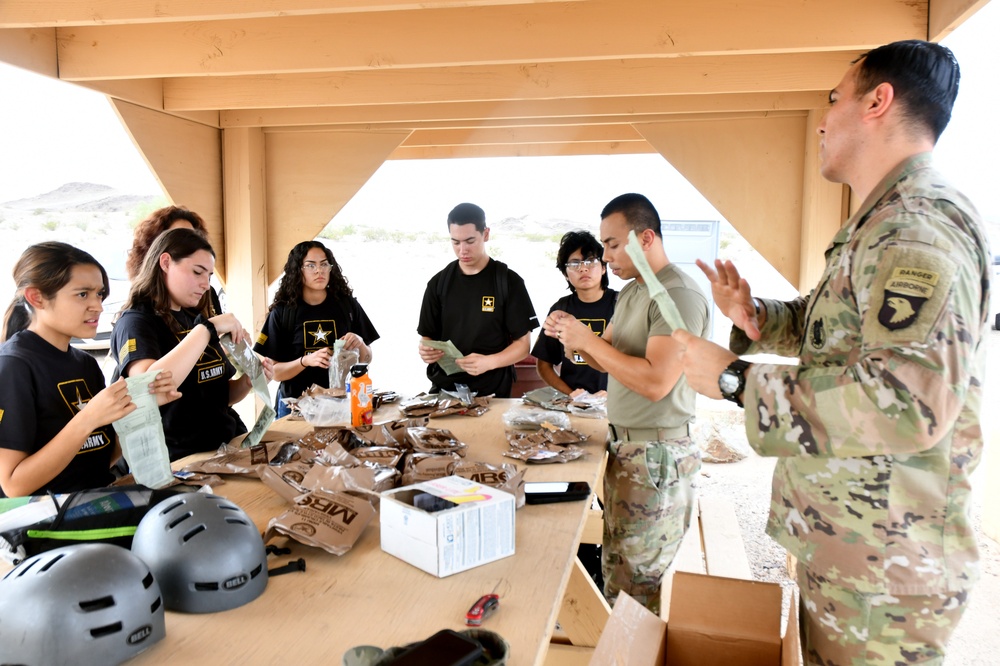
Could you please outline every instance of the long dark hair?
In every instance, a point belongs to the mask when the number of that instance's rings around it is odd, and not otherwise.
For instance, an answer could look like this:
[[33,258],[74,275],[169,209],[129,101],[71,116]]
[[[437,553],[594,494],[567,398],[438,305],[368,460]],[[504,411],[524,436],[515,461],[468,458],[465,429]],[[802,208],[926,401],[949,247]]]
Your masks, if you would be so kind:
[[269,311],[279,304],[291,304],[296,303],[303,293],[303,282],[302,275],[303,263],[309,250],[316,248],[322,249],[331,268],[330,276],[327,288],[328,295],[340,301],[347,301],[353,296],[353,292],[331,250],[321,242],[315,241],[303,241],[294,246],[288,255],[283,274],[271,305]]
[[73,268],[78,265],[94,265],[100,270],[103,284],[102,300],[107,297],[109,290],[109,279],[103,266],[89,253],[65,243],[52,241],[36,244],[29,247],[24,251],[11,272],[16,285],[16,292],[4,316],[1,342],[6,341],[16,333],[26,329],[31,323],[34,313],[24,294],[26,288],[37,288],[45,299],[52,299],[71,279]]
[[[155,239],[147,254],[138,274],[132,283],[129,296],[121,311],[133,308],[142,303],[148,303],[175,333],[180,333],[180,326],[171,313],[171,301],[164,273],[159,263],[160,258],[165,252],[176,262],[189,257],[198,251],[205,250],[215,257],[214,251],[207,239],[196,231],[185,229],[173,229],[165,232]],[[199,314],[206,318],[217,315],[211,302],[211,290],[207,290],[203,295],[197,307]]]
[[126,260],[126,271],[130,280],[134,280],[140,271],[143,262],[151,247],[154,240],[161,234],[169,229],[171,225],[179,220],[189,221],[194,230],[207,237],[207,227],[202,217],[196,213],[184,207],[172,205],[158,209],[137,225],[134,231],[133,243]]

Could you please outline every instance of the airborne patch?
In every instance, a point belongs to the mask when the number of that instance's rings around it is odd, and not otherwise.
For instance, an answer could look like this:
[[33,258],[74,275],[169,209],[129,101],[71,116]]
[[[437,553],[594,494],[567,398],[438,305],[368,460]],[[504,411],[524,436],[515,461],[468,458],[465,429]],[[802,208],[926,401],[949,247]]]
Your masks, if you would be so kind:
[[884,286],[883,304],[878,315],[879,322],[889,330],[898,330],[908,327],[916,321],[921,309],[933,296],[941,275],[938,272],[917,268],[896,266]]
[[481,310],[484,312],[495,312],[495,296],[484,296],[482,299],[482,306]]

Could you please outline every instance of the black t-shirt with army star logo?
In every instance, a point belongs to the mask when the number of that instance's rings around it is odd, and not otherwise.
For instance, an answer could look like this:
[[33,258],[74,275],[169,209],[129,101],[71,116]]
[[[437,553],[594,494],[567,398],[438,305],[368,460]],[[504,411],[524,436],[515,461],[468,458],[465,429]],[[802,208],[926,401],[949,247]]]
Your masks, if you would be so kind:
[[[33,454],[50,442],[93,396],[105,388],[105,380],[97,362],[86,353],[71,347],[66,352],[58,349],[33,332],[25,330],[13,335],[0,349],[0,447]],[[113,478],[109,470],[115,442],[113,427],[106,424],[90,434],[69,464],[51,481],[33,494],[43,494],[49,491],[64,493],[109,485]]]
[[[532,350],[532,355],[537,359],[556,365],[561,365],[559,374],[561,379],[572,389],[582,388],[592,394],[607,389],[608,375],[593,368],[578,354],[564,349],[560,340],[540,333]],[[598,336],[602,336],[613,315],[618,292],[608,287],[599,300],[590,303],[582,301],[576,293],[565,296],[557,301],[550,309],[549,313],[556,310],[567,312],[586,325]]]
[[[167,447],[172,461],[196,452],[212,451],[247,430],[240,418],[229,405],[229,381],[235,374],[216,338],[203,352],[192,370],[177,389],[183,394],[181,398],[160,407]],[[160,359],[173,349],[195,325],[196,313],[184,309],[171,312],[180,327],[180,334],[175,334],[161,317],[155,313],[150,304],[141,304],[136,307],[122,312],[114,326],[111,338],[111,351],[119,362],[113,377],[119,377],[131,362],[146,359]]]
[[[455,260],[430,279],[425,291],[418,324],[418,334],[433,340],[452,341],[462,354],[478,353],[486,355],[501,352],[512,342],[539,326],[537,318],[522,278],[492,257],[485,268],[475,275],[464,275]],[[456,383],[467,384],[473,392],[483,396],[493,394],[502,398],[509,397],[515,376],[513,366],[498,368],[476,376],[463,372],[448,375],[437,362],[427,366],[427,374],[435,389],[453,390]]]
[[[368,346],[380,338],[379,334],[357,299],[352,296],[346,303],[329,295],[322,304],[312,305],[306,303],[300,297],[291,313],[286,312],[286,304],[275,305],[269,313],[262,330],[254,347],[254,351],[277,362],[288,362],[324,348],[332,348],[334,342],[349,332],[356,333]],[[281,383],[280,392],[282,397],[297,398],[313,384],[329,388],[329,369],[308,366],[294,377]]]

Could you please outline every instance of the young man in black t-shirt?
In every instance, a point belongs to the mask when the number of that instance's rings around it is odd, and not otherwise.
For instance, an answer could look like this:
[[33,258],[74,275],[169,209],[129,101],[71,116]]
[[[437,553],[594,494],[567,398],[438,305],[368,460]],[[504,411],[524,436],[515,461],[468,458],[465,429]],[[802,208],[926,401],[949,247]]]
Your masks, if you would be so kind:
[[[587,231],[570,231],[562,237],[557,257],[557,266],[565,278],[572,293],[555,302],[548,312],[559,311],[567,312],[585,324],[598,336],[602,336],[613,313],[618,291],[610,289],[606,268],[602,259],[603,249],[599,241]],[[585,391],[593,395],[607,390],[607,373],[594,368],[578,353],[564,348],[560,340],[540,334],[532,351],[540,377],[550,386],[568,395],[577,395]],[[555,366],[560,366],[558,374]]]
[[489,257],[484,244],[490,239],[484,211],[473,203],[458,204],[449,214],[448,223],[452,246],[457,259],[429,280],[424,296],[417,330],[423,340],[452,341],[464,356],[456,361],[461,371],[449,376],[438,364],[444,353],[420,343],[418,349],[421,359],[428,364],[427,374],[435,390],[454,390],[456,384],[465,384],[479,395],[492,395],[508,398],[515,378],[513,364],[528,355],[531,331],[539,324],[522,278],[504,264]]

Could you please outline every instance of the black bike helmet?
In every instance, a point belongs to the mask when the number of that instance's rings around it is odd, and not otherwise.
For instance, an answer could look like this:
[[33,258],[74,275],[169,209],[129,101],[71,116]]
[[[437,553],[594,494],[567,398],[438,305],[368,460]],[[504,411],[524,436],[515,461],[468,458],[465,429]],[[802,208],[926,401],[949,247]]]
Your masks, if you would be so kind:
[[164,609],[160,588],[148,566],[125,548],[109,544],[85,543],[54,549],[26,559],[0,580],[0,663],[33,666],[92,664],[121,664],[165,637]]
[[139,523],[133,539],[132,552],[147,564],[160,584],[167,609],[193,613],[215,612],[236,608],[257,598],[265,589],[268,577],[265,547],[261,536],[251,519],[241,508],[225,498],[203,493],[187,493],[164,500],[151,508]]

